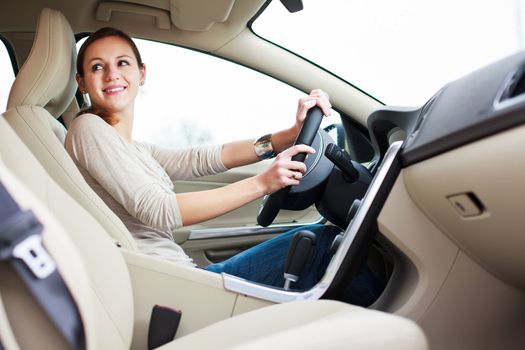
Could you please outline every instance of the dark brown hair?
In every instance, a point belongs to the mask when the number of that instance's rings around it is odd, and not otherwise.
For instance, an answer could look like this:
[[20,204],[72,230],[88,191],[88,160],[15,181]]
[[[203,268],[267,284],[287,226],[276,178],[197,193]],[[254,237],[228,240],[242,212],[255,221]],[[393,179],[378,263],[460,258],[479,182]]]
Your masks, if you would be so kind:
[[[139,68],[144,66],[140,53],[136,45],[129,35],[118,29],[111,27],[103,27],[92,34],[87,38],[80,48],[77,56],[76,67],[78,75],[83,78],[85,73],[83,65],[87,48],[92,44],[98,40],[109,37],[118,37],[126,41],[131,48],[136,58]],[[83,107],[77,115],[88,113],[92,113],[98,115],[110,125],[114,125],[118,122],[115,118],[105,115],[104,111],[95,108],[91,106]]]

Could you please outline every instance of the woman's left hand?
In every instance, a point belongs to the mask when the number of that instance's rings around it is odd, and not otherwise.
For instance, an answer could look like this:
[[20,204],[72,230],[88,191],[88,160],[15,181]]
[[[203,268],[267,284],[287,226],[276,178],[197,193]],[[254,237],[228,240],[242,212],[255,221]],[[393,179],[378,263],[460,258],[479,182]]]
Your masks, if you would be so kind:
[[303,97],[299,100],[298,105],[296,116],[296,121],[294,127],[298,134],[305,119],[307,114],[307,111],[313,107],[318,106],[326,117],[330,116],[330,111],[332,106],[326,93],[320,89],[313,89],[308,96]]
[[330,116],[330,111],[332,106],[326,93],[319,89],[312,90],[308,96],[299,99],[295,122],[293,126],[284,130],[282,130],[272,134],[271,141],[274,152],[277,154],[292,146],[300,131],[306,117],[308,110],[316,106],[320,108],[325,116]]

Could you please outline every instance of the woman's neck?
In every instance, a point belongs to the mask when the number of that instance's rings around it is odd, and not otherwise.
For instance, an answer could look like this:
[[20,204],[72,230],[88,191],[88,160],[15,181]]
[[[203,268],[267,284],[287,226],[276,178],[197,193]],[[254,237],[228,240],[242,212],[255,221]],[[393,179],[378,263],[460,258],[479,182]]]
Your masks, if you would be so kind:
[[132,142],[133,117],[133,116],[132,112],[131,113],[124,116],[119,116],[118,121],[117,123],[113,125],[113,126],[119,134],[122,137],[129,142]]

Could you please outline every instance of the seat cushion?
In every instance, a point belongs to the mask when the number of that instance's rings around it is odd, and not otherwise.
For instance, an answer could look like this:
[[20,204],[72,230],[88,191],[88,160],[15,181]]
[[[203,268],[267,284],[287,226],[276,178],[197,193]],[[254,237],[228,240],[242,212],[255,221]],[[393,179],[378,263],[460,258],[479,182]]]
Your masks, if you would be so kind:
[[421,329],[412,321],[398,316],[330,300],[316,300],[289,303],[270,306],[222,321],[178,339],[159,348],[164,350],[187,349],[262,349],[299,349],[304,350],[313,349],[357,349],[361,350],[382,349],[419,350],[428,349],[427,340]]

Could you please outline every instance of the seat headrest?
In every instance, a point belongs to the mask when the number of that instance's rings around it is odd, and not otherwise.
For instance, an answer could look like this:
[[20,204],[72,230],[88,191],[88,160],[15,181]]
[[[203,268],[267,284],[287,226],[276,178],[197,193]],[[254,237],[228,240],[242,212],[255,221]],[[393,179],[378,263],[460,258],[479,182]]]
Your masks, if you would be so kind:
[[23,105],[34,105],[43,107],[53,116],[58,117],[63,113],[72,100],[76,88],[75,75],[76,47],[74,34],[68,22],[62,13],[45,7],[41,12],[32,48],[28,57],[19,72],[10,91],[7,108]]

